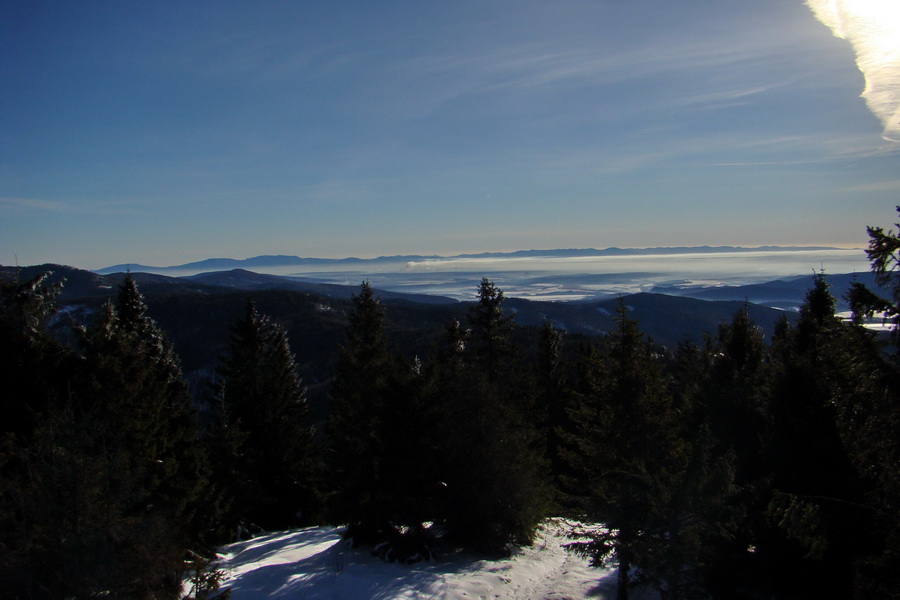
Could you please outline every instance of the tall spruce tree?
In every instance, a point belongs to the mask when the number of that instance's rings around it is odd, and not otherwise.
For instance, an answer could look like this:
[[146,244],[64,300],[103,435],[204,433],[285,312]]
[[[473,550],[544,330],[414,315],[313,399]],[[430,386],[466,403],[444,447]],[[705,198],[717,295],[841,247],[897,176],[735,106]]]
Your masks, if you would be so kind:
[[359,295],[354,296],[346,343],[342,348],[331,396],[332,403],[328,426],[328,465],[331,485],[330,510],[332,520],[349,525],[345,535],[356,543],[376,544],[386,560],[413,561],[428,555],[428,537],[424,525],[426,521],[434,521],[438,479],[436,438],[429,429],[437,418],[431,387],[433,381],[417,359],[411,364],[389,353],[384,331],[385,311],[368,282],[363,282]]
[[454,319],[446,324],[442,342],[429,356],[424,369],[423,401],[432,417],[427,430],[432,442],[431,451],[432,462],[430,468],[433,473],[431,503],[434,509],[434,522],[444,522],[454,511],[456,493],[449,493],[447,481],[453,479],[454,470],[460,462],[454,450],[459,444],[459,433],[454,421],[467,392],[470,369],[466,354],[468,335],[458,320]]
[[84,354],[83,374],[76,387],[80,411],[94,423],[91,447],[105,466],[107,493],[118,502],[105,525],[117,575],[110,584],[116,596],[127,597],[177,593],[179,573],[183,567],[183,553],[189,546],[199,544],[208,524],[204,515],[207,463],[199,442],[195,412],[174,349],[152,319],[146,313],[147,307],[130,274],[121,285],[115,306],[108,303],[92,326],[81,331]]
[[384,333],[385,310],[368,282],[363,282],[359,294],[352,297],[353,306],[346,341],[342,347],[331,394],[331,403],[328,426],[328,464],[331,490],[330,505],[331,519],[348,525],[347,536],[362,544],[382,539],[391,530],[390,505],[391,492],[384,470],[385,443],[384,434],[384,404],[390,400],[391,361]]
[[[863,500],[857,508],[870,516],[871,522],[867,532],[868,544],[855,562],[854,594],[858,597],[875,598],[897,598],[900,587],[900,490],[900,389],[900,257],[900,224],[895,223],[896,229],[886,231],[879,227],[868,227],[869,242],[867,252],[877,283],[889,291],[889,299],[882,298],[860,285],[854,285],[849,294],[855,324],[837,347],[844,354],[832,372],[837,426],[849,459],[864,485]],[[891,324],[892,347],[886,350],[879,345],[872,334],[859,324],[874,311],[881,311]]]
[[687,341],[680,344],[670,364],[669,381],[674,413],[673,427],[685,451],[675,455],[669,469],[673,475],[671,492],[664,507],[664,534],[655,544],[658,548],[653,558],[659,563],[651,567],[650,576],[665,598],[682,598],[734,595],[734,587],[721,580],[720,574],[723,557],[727,557],[734,538],[741,525],[740,489],[735,483],[735,456],[733,451],[724,450],[721,444],[712,434],[705,396],[708,392],[715,349],[711,338],[707,337],[702,347]]
[[[848,450],[849,458],[860,475],[871,487],[867,493],[865,504],[874,514],[873,530],[877,532],[869,554],[859,560],[857,567],[857,587],[863,593],[876,597],[897,597],[896,591],[900,587],[900,520],[895,517],[900,511],[900,447],[896,433],[900,428],[900,303],[900,223],[895,223],[893,229],[871,226],[867,228],[869,242],[866,250],[876,282],[890,293],[888,298],[883,298],[859,283],[853,285],[848,295],[856,325],[852,332],[853,347],[859,350],[842,364],[841,375],[853,384],[840,386],[835,398],[839,430]],[[886,353],[881,352],[861,324],[877,312],[889,324],[892,346]],[[900,205],[895,209],[900,215]]]
[[13,276],[0,282],[0,374],[5,385],[0,398],[0,580],[3,584],[0,597],[20,598],[63,596],[68,589],[57,575],[73,563],[58,555],[60,522],[47,515],[57,515],[61,503],[59,495],[41,492],[48,488],[42,483],[44,469],[36,464],[52,453],[60,453],[61,449],[42,444],[48,426],[69,402],[69,388],[79,361],[74,354],[54,340],[48,332],[48,322],[56,313],[56,300],[63,286],[49,283],[50,273],[43,273],[28,281],[20,281],[18,271]]
[[433,542],[432,533],[426,525],[439,519],[437,507],[438,496],[442,491],[440,475],[441,452],[436,425],[442,417],[434,391],[435,378],[416,358],[410,365],[395,356],[389,386],[389,399],[382,407],[382,421],[383,450],[382,471],[391,526],[389,539],[390,545],[384,548],[384,558],[409,562],[430,556],[430,546]]
[[485,278],[479,286],[479,299],[469,311],[469,330],[464,337],[457,326],[448,328],[448,352],[455,365],[444,373],[449,377],[441,385],[454,393],[445,402],[440,436],[443,451],[446,455],[442,512],[450,535],[466,546],[492,552],[502,552],[507,544],[529,543],[539,522],[546,515],[548,491],[539,433],[535,423],[534,397],[519,368],[512,345],[512,319],[502,311],[503,292]]
[[632,567],[651,568],[662,566],[654,556],[660,539],[673,532],[667,530],[666,507],[674,486],[672,467],[685,451],[675,434],[672,406],[661,371],[651,349],[635,321],[629,317],[624,301],[620,301],[616,315],[616,328],[610,336],[601,372],[589,375],[592,382],[586,389],[593,396],[586,398],[597,417],[591,422],[582,424],[582,448],[591,454],[585,457],[588,466],[585,475],[590,494],[587,506],[587,517],[606,525],[608,529],[579,532],[587,541],[572,543],[571,549],[590,558],[598,567],[613,557],[618,563],[618,599],[627,600],[633,581]]
[[737,482],[742,485],[753,483],[766,474],[761,459],[768,414],[767,399],[770,374],[767,349],[762,329],[751,319],[748,307],[744,306],[735,313],[730,323],[722,324],[719,329],[709,388],[705,401],[713,435],[719,440],[724,449],[732,448],[736,456]]
[[773,433],[770,445],[773,495],[768,512],[795,543],[781,542],[774,548],[761,546],[761,551],[774,553],[779,563],[796,572],[806,572],[810,581],[828,581],[820,589],[820,593],[830,590],[846,597],[852,596],[852,577],[828,575],[844,564],[852,564],[861,551],[859,543],[869,544],[860,534],[865,528],[865,516],[851,506],[861,502],[864,489],[849,460],[839,433],[834,402],[836,376],[842,369],[849,331],[835,314],[835,300],[823,275],[816,275],[803,305],[796,326],[782,329],[772,351],[777,355],[772,401]]
[[[890,291],[890,298],[883,298],[862,284],[857,282],[852,285],[848,295],[856,323],[862,323],[864,318],[871,317],[876,313],[881,314],[884,320],[892,324],[892,334],[895,347],[900,347],[900,223],[896,223],[897,231],[891,230],[886,231],[881,227],[871,226],[867,228],[869,242],[866,251],[877,284]],[[894,358],[900,357],[900,353],[894,352]],[[900,215],[900,205],[895,209]]]
[[571,403],[566,371],[567,367],[562,355],[562,332],[554,328],[550,322],[545,322],[540,331],[536,376],[538,400],[537,411],[544,447],[544,456],[550,471],[555,501],[561,506],[571,506],[572,500],[566,492],[566,479],[574,476],[566,458],[566,449],[565,432],[571,429],[570,414]]
[[601,398],[610,375],[608,371],[609,365],[597,343],[592,340],[583,342],[579,345],[575,361],[574,380],[571,387],[572,401],[566,412],[569,425],[562,430],[560,452],[567,468],[560,472],[558,480],[563,491],[575,505],[577,511],[588,513],[592,504],[592,489],[597,467],[593,459],[603,454],[600,444],[603,440],[597,429],[601,421]]
[[478,289],[478,299],[475,305],[471,307],[468,314],[469,332],[468,350],[477,364],[479,370],[493,381],[512,372],[512,366],[510,362],[513,357],[511,334],[514,326],[512,316],[505,314],[502,306],[505,299],[503,291],[487,278],[483,276]]
[[56,312],[56,300],[62,289],[62,283],[48,283],[53,272],[45,272],[28,281],[19,281],[18,272],[14,278],[0,282],[0,369],[4,383],[4,392],[0,397],[0,431],[7,435],[28,436],[38,424],[51,406],[61,400],[59,375],[63,364],[71,361],[71,354],[49,335],[47,328],[49,320]]
[[719,594],[733,594],[741,587],[752,587],[771,565],[763,552],[748,552],[765,546],[772,530],[765,515],[770,470],[764,450],[771,430],[771,417],[769,411],[769,393],[771,381],[771,360],[762,329],[750,318],[749,307],[745,305],[736,311],[729,322],[721,324],[715,340],[710,340],[708,375],[702,387],[697,392],[700,418],[708,427],[713,439],[714,453],[720,456],[731,456],[733,460],[734,488],[729,499],[735,521],[730,540],[717,548],[718,556],[708,570],[709,586]]
[[854,523],[867,522],[858,531],[853,586],[855,598],[897,598],[900,587],[900,496],[900,442],[896,433],[900,430],[900,374],[895,357],[885,355],[870,332],[858,326],[852,326],[843,341],[844,358],[832,372],[836,382],[832,399],[836,410],[837,427],[849,460],[861,483],[860,489],[854,491],[850,498],[861,498],[860,502],[845,506],[855,508]]
[[212,432],[213,443],[221,447],[221,452],[215,455],[220,482],[233,502],[230,514],[231,525],[252,524],[265,529],[284,528],[313,521],[318,510],[317,459],[306,396],[284,328],[258,312],[255,303],[249,300],[244,315],[233,323],[228,344],[218,371],[217,422]]
[[[45,363],[44,379],[51,382],[64,377],[53,402],[47,403],[28,443],[19,446],[13,465],[21,465],[26,476],[10,489],[4,476],[3,498],[15,498],[25,542],[25,561],[9,582],[18,597],[94,597],[101,595],[123,598],[173,598],[178,596],[185,549],[202,544],[203,519],[198,518],[204,468],[203,456],[198,447],[190,403],[174,351],[145,313],[146,307],[131,277],[125,278],[116,304],[107,304],[92,327],[80,330],[85,355],[67,367]],[[45,299],[31,304],[26,330],[36,342],[45,336],[37,325],[48,315]],[[37,344],[63,356],[72,355],[45,339]],[[12,547],[13,559],[22,547]]]

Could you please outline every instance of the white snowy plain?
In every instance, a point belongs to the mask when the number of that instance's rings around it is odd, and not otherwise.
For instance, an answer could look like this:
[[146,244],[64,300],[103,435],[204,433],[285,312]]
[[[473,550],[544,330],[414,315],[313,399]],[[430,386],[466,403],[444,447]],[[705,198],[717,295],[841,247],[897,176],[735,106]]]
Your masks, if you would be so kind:
[[[532,546],[516,549],[509,558],[486,561],[460,552],[411,565],[384,562],[364,548],[351,549],[340,537],[340,530],[332,527],[316,527],[266,534],[220,548],[218,566],[226,574],[219,591],[230,589],[232,600],[268,599],[341,600],[402,600],[425,599],[448,600],[568,600],[616,598],[616,568],[591,568],[586,560],[564,549],[563,545],[573,541],[566,536],[572,524],[562,519],[551,519],[542,524]],[[656,600],[656,593],[631,593],[632,597],[645,600]]]

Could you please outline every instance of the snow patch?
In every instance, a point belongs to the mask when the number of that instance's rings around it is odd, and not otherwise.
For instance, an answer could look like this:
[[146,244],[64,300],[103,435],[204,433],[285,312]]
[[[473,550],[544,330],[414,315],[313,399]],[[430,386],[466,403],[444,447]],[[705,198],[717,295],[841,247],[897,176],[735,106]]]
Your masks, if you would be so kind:
[[345,599],[411,600],[416,599],[455,600],[570,600],[614,598],[616,590],[616,568],[591,569],[585,559],[565,550],[564,545],[571,542],[567,534],[578,524],[562,519],[551,519],[542,524],[532,546],[521,548],[509,558],[498,560],[483,560],[468,554],[454,553],[409,566],[381,561],[364,548],[352,549],[340,541],[340,530],[330,527],[316,527],[268,534],[222,547],[218,566],[226,574],[221,590],[230,589],[232,600],[299,598],[306,600]]

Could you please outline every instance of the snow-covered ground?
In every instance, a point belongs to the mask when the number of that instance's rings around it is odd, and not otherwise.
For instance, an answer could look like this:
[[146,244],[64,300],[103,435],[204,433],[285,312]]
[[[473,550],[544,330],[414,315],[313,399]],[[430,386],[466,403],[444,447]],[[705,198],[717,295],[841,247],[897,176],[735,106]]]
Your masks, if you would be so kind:
[[[482,560],[469,555],[455,554],[412,565],[388,563],[372,556],[366,548],[351,549],[340,540],[339,530],[329,527],[317,527],[267,534],[221,548],[220,566],[226,576],[221,589],[231,588],[233,600],[265,599],[346,600],[366,599],[389,600],[435,599],[440,600],[573,600],[589,598],[614,598],[616,591],[616,572],[614,568],[602,569],[590,568],[585,560],[565,550],[562,545],[572,541],[566,537],[570,525],[562,520],[549,520],[542,526],[533,546],[519,549],[511,557],[497,560]],[[644,595],[645,600],[656,596]]]

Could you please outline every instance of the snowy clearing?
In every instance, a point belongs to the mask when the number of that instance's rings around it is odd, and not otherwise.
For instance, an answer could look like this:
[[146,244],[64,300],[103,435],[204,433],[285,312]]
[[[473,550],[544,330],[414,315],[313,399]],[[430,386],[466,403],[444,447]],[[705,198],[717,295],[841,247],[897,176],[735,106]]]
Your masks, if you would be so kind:
[[[456,554],[408,566],[385,562],[371,555],[366,548],[351,549],[341,541],[339,530],[331,527],[316,527],[268,534],[221,548],[220,568],[227,574],[221,589],[232,589],[232,600],[245,600],[262,598],[333,599],[411,600],[416,599],[471,600],[575,600],[589,598],[614,598],[616,591],[616,572],[615,568],[591,569],[585,560],[566,551],[562,546],[571,541],[566,536],[571,524],[563,520],[549,520],[542,526],[533,546],[522,548],[509,558],[497,560],[481,560],[468,555]],[[633,594],[647,600],[656,596]]]

